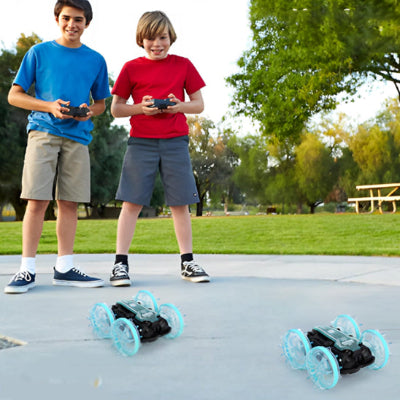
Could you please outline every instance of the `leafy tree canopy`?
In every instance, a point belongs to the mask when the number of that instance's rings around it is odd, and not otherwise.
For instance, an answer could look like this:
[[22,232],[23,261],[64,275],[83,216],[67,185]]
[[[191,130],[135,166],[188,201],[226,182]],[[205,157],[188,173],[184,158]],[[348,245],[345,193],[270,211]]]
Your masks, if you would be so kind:
[[253,35],[253,43],[251,48],[245,52],[238,62],[241,71],[226,79],[228,83],[235,87],[233,105],[237,112],[250,117],[261,124],[264,134],[273,135],[281,139],[286,137],[299,135],[308,119],[317,112],[335,109],[337,95],[341,93],[352,95],[368,76],[393,82],[400,96],[399,84],[400,60],[398,51],[400,43],[400,3],[396,0],[250,0],[250,22]]

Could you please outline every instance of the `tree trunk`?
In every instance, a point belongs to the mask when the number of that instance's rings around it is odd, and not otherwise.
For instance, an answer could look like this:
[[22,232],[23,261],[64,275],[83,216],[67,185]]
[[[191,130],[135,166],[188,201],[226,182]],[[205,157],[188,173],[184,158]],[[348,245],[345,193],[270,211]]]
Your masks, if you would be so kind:
[[206,190],[202,195],[198,189],[199,197],[199,203],[197,203],[196,208],[196,216],[202,216],[203,214],[204,200],[206,196]]
[[201,199],[200,202],[196,204],[196,216],[202,216],[203,212],[203,203]]
[[86,218],[87,220],[90,216],[90,204],[86,203],[84,205],[86,214]]

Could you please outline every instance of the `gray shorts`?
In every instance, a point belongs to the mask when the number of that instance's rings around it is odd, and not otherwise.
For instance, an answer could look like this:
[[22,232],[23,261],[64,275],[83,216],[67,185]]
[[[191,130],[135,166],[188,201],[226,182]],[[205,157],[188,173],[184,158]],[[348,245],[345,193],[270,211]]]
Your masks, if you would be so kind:
[[25,199],[42,200],[53,200],[53,188],[55,182],[55,199],[76,202],[81,202],[85,203],[90,202],[90,160],[87,146],[69,139],[53,135],[45,132],[33,130],[29,132],[27,146],[25,154],[22,182],[22,187],[21,198]]
[[115,199],[129,202],[140,205],[146,206],[150,205],[156,177],[159,170],[164,189],[165,199],[167,206],[177,206],[194,204],[199,202],[199,198],[193,174],[191,162],[188,147],[189,140],[188,135],[169,139],[160,139],[130,138],[124,160],[121,175],[119,186]]

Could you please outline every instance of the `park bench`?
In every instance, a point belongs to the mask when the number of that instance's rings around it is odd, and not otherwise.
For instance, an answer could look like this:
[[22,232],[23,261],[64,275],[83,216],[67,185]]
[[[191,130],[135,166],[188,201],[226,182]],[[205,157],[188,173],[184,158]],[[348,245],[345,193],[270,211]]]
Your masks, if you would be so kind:
[[[392,213],[396,212],[396,201],[400,201],[400,195],[393,195],[400,187],[400,183],[392,183],[388,184],[383,184],[361,185],[356,186],[356,190],[369,190],[370,196],[360,197],[348,198],[348,203],[355,203],[356,212],[359,213],[360,211],[360,202],[370,202],[371,214],[375,209],[375,202],[377,202],[377,207],[380,213],[383,213],[382,206],[383,202],[392,202]],[[382,189],[393,189],[387,194],[382,194]],[[376,194],[373,192],[376,191]]]

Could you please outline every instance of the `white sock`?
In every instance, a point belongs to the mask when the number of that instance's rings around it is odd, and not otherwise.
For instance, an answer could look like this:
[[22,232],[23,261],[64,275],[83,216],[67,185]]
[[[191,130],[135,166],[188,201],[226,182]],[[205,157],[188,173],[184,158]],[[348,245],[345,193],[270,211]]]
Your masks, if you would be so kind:
[[20,270],[21,272],[26,271],[27,271],[31,274],[35,274],[36,265],[35,261],[36,261],[35,257],[22,257],[21,261]]
[[61,273],[65,273],[69,271],[69,270],[73,268],[73,255],[67,255],[63,256],[58,256],[56,261],[56,265],[55,267],[57,271]]

